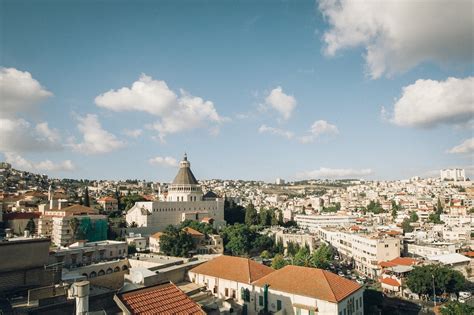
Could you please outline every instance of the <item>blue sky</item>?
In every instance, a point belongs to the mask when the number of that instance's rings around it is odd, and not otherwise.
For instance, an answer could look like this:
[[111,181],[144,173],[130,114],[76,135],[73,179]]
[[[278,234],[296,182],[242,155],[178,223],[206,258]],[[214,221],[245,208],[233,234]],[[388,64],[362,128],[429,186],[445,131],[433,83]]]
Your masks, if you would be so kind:
[[[0,64],[2,68],[0,86],[0,114],[4,127],[0,127],[0,149],[5,159],[18,167],[55,177],[116,179],[133,178],[161,181],[170,181],[176,172],[176,164],[186,150],[197,178],[222,178],[272,180],[278,177],[289,179],[318,177],[339,178],[397,179],[433,175],[433,171],[446,167],[464,167],[472,171],[473,157],[472,130],[473,105],[472,17],[466,9],[472,2],[460,2],[447,8],[401,5],[400,13],[390,14],[393,8],[366,7],[346,1],[151,1],[1,1]],[[410,18],[405,12],[420,13],[416,26],[410,29]],[[438,14],[441,23],[433,22],[430,15]],[[373,15],[378,22],[370,25]]]

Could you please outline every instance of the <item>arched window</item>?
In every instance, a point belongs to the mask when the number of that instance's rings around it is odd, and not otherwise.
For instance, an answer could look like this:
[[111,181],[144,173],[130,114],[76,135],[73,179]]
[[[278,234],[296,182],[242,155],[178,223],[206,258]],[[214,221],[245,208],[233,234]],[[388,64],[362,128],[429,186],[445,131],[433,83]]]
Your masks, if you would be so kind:
[[100,270],[98,274],[98,276],[102,276],[105,275],[105,271],[101,270]]
[[94,271],[93,270],[90,274],[89,278],[93,278],[97,277],[97,273]]
[[125,264],[122,268],[123,271],[128,270],[128,266],[126,265]]
[[106,272],[106,274],[108,274],[113,273],[113,272],[112,268],[108,268]]
[[89,278],[87,274],[85,273],[84,273],[83,272],[82,276],[86,277],[87,280]]
[[114,272],[119,272],[120,270],[120,266],[119,268],[118,266],[114,268]]

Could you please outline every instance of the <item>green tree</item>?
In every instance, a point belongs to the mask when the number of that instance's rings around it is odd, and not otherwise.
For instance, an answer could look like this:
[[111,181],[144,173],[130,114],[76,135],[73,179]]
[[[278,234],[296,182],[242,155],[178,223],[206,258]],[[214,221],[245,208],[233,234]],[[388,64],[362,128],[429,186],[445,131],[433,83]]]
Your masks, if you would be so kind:
[[275,244],[273,249],[273,253],[280,254],[284,254],[284,247],[283,242],[280,238]]
[[298,250],[297,251],[296,244],[294,242],[290,241],[288,242],[287,243],[287,255],[290,256],[294,256]]
[[287,265],[287,263],[284,258],[283,255],[279,254],[277,254],[272,260],[272,262],[271,267],[276,270],[280,269]]
[[232,225],[236,223],[245,223],[245,216],[246,212],[245,208],[241,206],[234,203],[230,202],[226,199],[224,203],[224,218],[227,223],[227,224]]
[[270,259],[271,257],[271,255],[269,251],[267,250],[263,250],[260,255],[261,258],[266,259]]
[[35,222],[34,222],[33,218],[30,218],[25,228],[25,230],[28,230],[31,234],[35,234],[36,228]]
[[392,210],[391,214],[393,219],[395,220],[397,216],[398,209],[398,205],[396,204],[395,200],[392,200],[392,202],[391,206]]
[[284,223],[283,212],[280,210],[278,210],[278,225],[282,226]]
[[332,248],[325,244],[322,244],[318,249],[314,251],[311,258],[312,260],[312,266],[316,267],[317,268],[326,269],[328,268],[333,256]]
[[84,191],[83,201],[83,205],[87,207],[90,207],[90,200],[89,193],[87,185]]
[[474,314],[474,307],[471,306],[465,303],[461,303],[457,301],[450,301],[442,306],[440,309],[442,315],[461,315]]
[[242,255],[247,255],[253,247],[253,244],[258,235],[254,229],[247,225],[237,223],[233,225],[227,226],[221,231],[221,235],[223,239],[225,247],[226,252],[230,253],[237,256]]
[[193,240],[191,236],[180,228],[175,226],[169,225],[165,230],[163,234],[160,238],[160,249],[164,254],[172,256],[184,257],[188,257],[190,251],[194,249]]
[[251,203],[247,206],[245,214],[245,224],[249,226],[256,225],[258,225],[259,221],[258,214],[253,204]]
[[413,232],[414,229],[413,228],[411,225],[411,222],[409,218],[405,218],[402,223],[402,228],[404,232],[404,233],[408,233]]
[[307,248],[308,247],[302,246],[295,255],[293,260],[293,264],[297,266],[311,267],[312,265],[312,259],[310,252]]
[[279,224],[279,220],[277,215],[277,211],[278,210],[275,209],[271,210],[271,225],[274,226],[278,226]]
[[182,229],[186,227],[189,227],[202,233],[206,235],[207,236],[213,234],[214,234],[214,230],[212,226],[210,224],[193,220],[185,220],[180,224],[180,228]]
[[272,215],[271,211],[267,209],[261,208],[259,214],[259,221],[262,226],[271,226],[272,220]]
[[429,295],[433,293],[433,280],[437,295],[445,292],[450,293],[459,293],[465,286],[466,280],[460,272],[443,266],[431,265],[426,265],[424,266],[420,266],[414,267],[414,269],[407,278],[406,283],[409,289],[413,292],[419,294],[424,294]]
[[420,219],[419,218],[416,212],[414,212],[414,211],[410,213],[410,221],[412,222],[416,222]]

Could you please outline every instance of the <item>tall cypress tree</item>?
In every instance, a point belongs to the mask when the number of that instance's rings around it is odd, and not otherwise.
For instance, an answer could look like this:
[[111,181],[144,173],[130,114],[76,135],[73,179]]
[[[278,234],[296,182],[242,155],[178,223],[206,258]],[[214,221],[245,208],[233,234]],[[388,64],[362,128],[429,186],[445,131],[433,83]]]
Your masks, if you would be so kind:
[[84,191],[83,201],[83,205],[87,207],[90,207],[90,200],[89,195],[88,188],[87,185]]

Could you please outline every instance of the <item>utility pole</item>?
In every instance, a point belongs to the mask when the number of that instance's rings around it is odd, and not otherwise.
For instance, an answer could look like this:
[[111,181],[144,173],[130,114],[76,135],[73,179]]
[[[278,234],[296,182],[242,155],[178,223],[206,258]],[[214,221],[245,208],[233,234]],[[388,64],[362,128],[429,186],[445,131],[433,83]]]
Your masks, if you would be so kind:
[[434,308],[436,308],[436,300],[435,289],[435,285],[434,276],[432,273],[433,292]]

